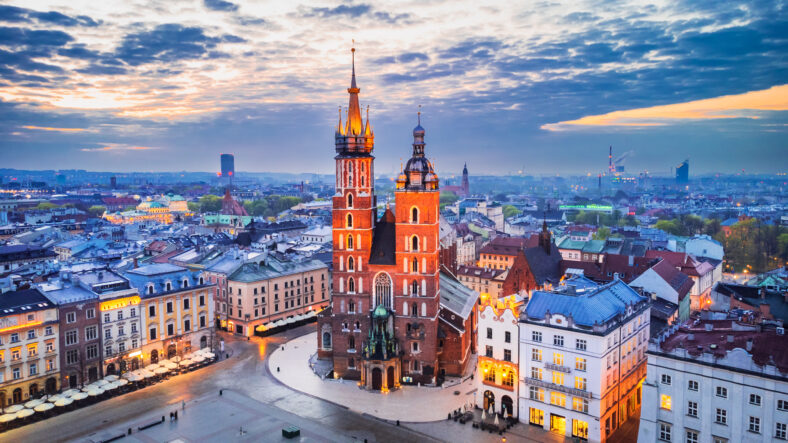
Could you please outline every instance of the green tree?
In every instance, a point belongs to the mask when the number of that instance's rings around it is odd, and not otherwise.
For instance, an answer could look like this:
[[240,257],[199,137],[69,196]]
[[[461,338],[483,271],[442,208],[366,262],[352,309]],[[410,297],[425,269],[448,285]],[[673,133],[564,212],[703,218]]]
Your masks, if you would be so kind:
[[87,212],[88,212],[90,216],[95,217],[101,217],[106,211],[106,207],[101,205],[94,205],[89,208]]
[[689,214],[681,217],[682,233],[684,235],[693,235],[697,234],[701,232],[704,226],[703,219],[697,215]]
[[259,199],[261,200],[247,201],[244,202],[244,206],[246,210],[250,215],[255,216],[266,216],[268,209],[268,202],[264,199]]
[[35,209],[40,210],[50,210],[56,208],[60,207],[59,206],[55,204],[47,202],[43,202],[38,204],[35,208]]
[[197,213],[198,212],[200,212],[200,204],[197,202],[187,202],[187,206],[189,210],[189,211]]
[[670,234],[677,235],[681,235],[682,228],[673,220],[660,220],[655,224],[655,228],[662,230]]
[[216,195],[210,194],[202,195],[199,200],[200,210],[201,213],[218,212],[221,210],[222,204],[222,198]]
[[713,219],[708,219],[704,221],[703,233],[712,237],[716,236],[721,230],[721,224],[720,220],[716,218],[711,218]]
[[502,210],[503,214],[505,218],[508,218],[516,216],[520,214],[520,211],[515,207],[511,205],[503,205]]
[[611,235],[611,231],[609,227],[600,227],[596,232],[593,237],[596,240],[606,240]]
[[778,236],[777,241],[777,245],[778,253],[779,257],[783,260],[788,260],[788,233],[783,233]]
[[446,205],[451,205],[456,202],[459,198],[455,193],[449,191],[445,192],[441,192],[439,197],[440,207],[442,210]]

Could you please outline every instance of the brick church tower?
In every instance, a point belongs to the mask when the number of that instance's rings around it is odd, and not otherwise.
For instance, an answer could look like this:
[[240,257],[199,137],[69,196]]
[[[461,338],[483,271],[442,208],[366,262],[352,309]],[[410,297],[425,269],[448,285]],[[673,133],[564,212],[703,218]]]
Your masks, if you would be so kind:
[[394,212],[387,206],[381,217],[377,218],[377,204],[374,192],[374,136],[368,117],[362,121],[353,62],[346,123],[342,123],[341,115],[335,134],[336,192],[333,198],[333,294],[331,307],[318,314],[318,358],[333,360],[334,377],[357,380],[368,389],[387,391],[399,387],[401,383],[435,383],[439,364],[438,326],[440,306],[439,231],[439,182],[431,162],[425,157],[424,128],[419,124],[414,130],[413,155],[397,179]]

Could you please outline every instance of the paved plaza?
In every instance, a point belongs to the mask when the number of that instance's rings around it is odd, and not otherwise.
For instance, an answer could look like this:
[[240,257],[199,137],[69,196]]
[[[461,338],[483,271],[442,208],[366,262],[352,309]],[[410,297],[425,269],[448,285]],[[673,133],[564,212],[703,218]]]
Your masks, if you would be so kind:
[[[402,423],[399,427],[393,422],[374,417],[369,412],[343,406],[288,387],[270,374],[268,360],[274,351],[293,339],[302,338],[308,332],[314,334],[315,325],[307,325],[270,337],[247,340],[223,334],[230,357],[212,365],[139,390],[0,434],[0,442],[98,442],[125,433],[131,426],[132,434],[119,440],[123,442],[209,442],[254,441],[274,442],[287,441],[320,442],[466,442],[499,443],[502,437],[445,419],[445,413],[442,409],[436,422]],[[560,436],[526,425],[518,424],[506,432],[507,442],[564,442]],[[409,403],[406,409],[424,412],[436,409],[431,397]],[[281,436],[281,427],[296,425],[301,429],[301,439],[287,440]],[[137,428],[160,419],[164,415],[166,421],[143,431]],[[171,424],[168,413],[179,411],[179,419]],[[361,393],[351,381],[347,383],[354,393]],[[379,400],[386,397],[380,394],[368,394]],[[310,382],[317,377],[310,370]],[[181,401],[186,401],[185,411],[181,407]],[[274,362],[269,365],[275,371]]]
[[[353,411],[390,421],[399,420],[403,422],[432,422],[446,419],[447,414],[466,405],[472,407],[475,401],[476,389],[473,381],[469,379],[458,385],[446,388],[406,386],[388,393],[372,392],[360,388],[355,380],[343,380],[322,379],[311,370],[309,360],[317,348],[317,333],[310,333],[294,339],[274,351],[269,360],[269,369],[274,377],[286,385],[294,389],[348,408]],[[417,407],[413,405],[428,405],[429,408]]]

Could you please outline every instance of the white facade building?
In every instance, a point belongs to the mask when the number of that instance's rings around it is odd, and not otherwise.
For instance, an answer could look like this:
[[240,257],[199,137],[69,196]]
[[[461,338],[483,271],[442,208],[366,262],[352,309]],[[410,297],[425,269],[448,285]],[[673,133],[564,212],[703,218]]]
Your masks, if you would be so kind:
[[520,420],[561,434],[580,438],[595,442],[605,442],[629,417],[638,417],[640,404],[640,386],[645,376],[646,348],[649,336],[650,301],[619,280],[600,286],[582,277],[572,277],[554,292],[535,291],[520,318]]
[[643,402],[638,442],[701,442],[724,443],[785,441],[788,437],[788,366],[784,357],[788,346],[788,337],[772,332],[742,331],[745,326],[732,321],[722,322],[716,321],[709,327],[702,323],[691,328],[673,328],[670,334],[650,343],[648,354],[648,374],[643,386]]
[[518,417],[517,405],[519,382],[518,372],[519,354],[519,329],[518,319],[522,301],[514,295],[498,299],[486,295],[482,295],[478,318],[477,348],[479,352],[476,379],[477,387],[476,406],[489,412],[491,408],[495,412],[505,417]]

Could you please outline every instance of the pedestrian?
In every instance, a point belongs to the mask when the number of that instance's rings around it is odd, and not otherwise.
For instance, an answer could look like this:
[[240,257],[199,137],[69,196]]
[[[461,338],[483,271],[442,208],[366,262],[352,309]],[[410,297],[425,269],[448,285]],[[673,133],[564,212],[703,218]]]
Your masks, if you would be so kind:
[[182,400],[182,410],[185,410],[185,400]]
[[224,389],[220,389],[219,395],[222,396],[223,390]]
[[176,422],[178,418],[178,414],[177,409],[174,413],[175,418]]
[[170,421],[172,422],[174,420],[174,416],[173,412],[170,412]]

